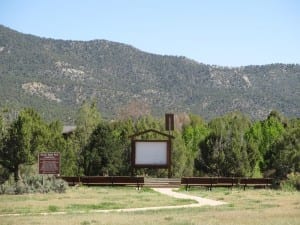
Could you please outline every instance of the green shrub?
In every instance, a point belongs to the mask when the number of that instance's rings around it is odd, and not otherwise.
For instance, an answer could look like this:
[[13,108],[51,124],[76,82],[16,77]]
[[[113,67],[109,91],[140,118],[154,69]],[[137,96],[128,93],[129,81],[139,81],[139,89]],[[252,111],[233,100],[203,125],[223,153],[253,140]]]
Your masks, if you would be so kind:
[[287,175],[287,179],[281,183],[281,188],[284,190],[293,191],[297,190],[300,191],[300,173],[291,173]]
[[59,207],[54,205],[49,205],[48,208],[49,211],[52,212],[58,212]]
[[9,175],[9,174],[8,170],[4,168],[0,165],[0,185],[3,184],[7,179],[8,181]]

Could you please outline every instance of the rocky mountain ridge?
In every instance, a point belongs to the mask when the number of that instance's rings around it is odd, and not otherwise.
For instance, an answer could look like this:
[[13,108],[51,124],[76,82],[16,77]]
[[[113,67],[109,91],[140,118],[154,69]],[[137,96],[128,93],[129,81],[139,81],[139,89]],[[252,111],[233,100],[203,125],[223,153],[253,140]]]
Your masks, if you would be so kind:
[[96,101],[103,116],[109,118],[114,118],[122,108],[134,101],[138,101],[148,105],[154,115],[162,115],[166,112],[183,112],[199,114],[207,119],[233,111],[241,111],[256,119],[262,119],[273,109],[277,110],[290,117],[300,117],[300,64],[274,64],[259,66],[254,65],[234,68],[206,65],[184,57],[156,55],[144,52],[127,45],[104,40],[82,41],[69,41],[48,39],[20,33],[0,25],[0,107],[5,107],[17,109],[24,107],[34,107],[49,119],[61,119],[67,123],[74,118],[74,113],[83,101],[92,99]]

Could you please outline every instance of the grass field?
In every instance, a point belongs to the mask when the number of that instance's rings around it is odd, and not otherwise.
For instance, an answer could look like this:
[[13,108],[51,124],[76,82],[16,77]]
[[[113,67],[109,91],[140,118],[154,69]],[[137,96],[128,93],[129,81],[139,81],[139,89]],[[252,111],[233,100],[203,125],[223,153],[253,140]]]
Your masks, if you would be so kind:
[[[179,205],[194,203],[189,200],[180,200],[165,196],[155,192],[150,189],[145,189],[138,191],[133,188],[121,188],[101,187],[93,188],[81,187],[79,188],[71,188],[64,194],[35,194],[14,196],[10,195],[0,195],[0,225],[19,224],[25,225],[34,224],[51,224],[60,225],[64,224],[93,225],[104,224],[108,225],[122,224],[126,225],[139,224],[162,224],[173,225],[220,224],[224,225],[231,224],[262,224],[283,225],[300,224],[300,192],[288,192],[272,190],[248,190],[244,191],[239,189],[227,190],[229,189],[213,189],[213,191],[207,191],[202,189],[194,188],[187,192],[180,190],[184,193],[227,202],[228,204],[222,206],[212,207],[205,207],[182,209],[141,211],[137,212],[123,212],[95,213],[94,210],[128,208],[135,208],[156,206]],[[67,212],[63,215],[54,213]],[[10,214],[19,214],[17,217]],[[40,213],[51,213],[42,215]]]

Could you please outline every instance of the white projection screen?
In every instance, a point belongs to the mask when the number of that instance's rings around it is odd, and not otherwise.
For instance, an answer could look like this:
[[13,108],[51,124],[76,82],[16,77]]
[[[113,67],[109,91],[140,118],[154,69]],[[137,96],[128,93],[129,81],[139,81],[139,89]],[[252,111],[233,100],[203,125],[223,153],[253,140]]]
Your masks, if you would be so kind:
[[137,167],[159,167],[164,168],[168,167],[169,163],[169,142],[167,141],[135,141],[134,144],[134,166]]

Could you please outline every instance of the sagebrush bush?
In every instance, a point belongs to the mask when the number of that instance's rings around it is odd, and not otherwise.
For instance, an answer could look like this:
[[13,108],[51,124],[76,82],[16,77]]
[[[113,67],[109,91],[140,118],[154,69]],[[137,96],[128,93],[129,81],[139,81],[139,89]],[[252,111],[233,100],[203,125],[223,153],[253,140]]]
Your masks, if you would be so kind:
[[36,193],[43,193],[54,192],[61,193],[65,192],[68,186],[68,184],[64,181],[60,179],[58,179],[54,176],[44,176],[44,177],[40,175],[32,175],[30,176],[24,176],[20,181],[16,182],[11,178],[4,183],[0,185],[0,194],[15,194]]
[[46,175],[42,176],[37,173],[37,169],[38,165],[34,164],[35,165],[20,165],[20,180],[17,182],[14,181],[14,177],[11,175],[4,183],[0,183],[0,194],[14,194],[37,193],[44,193],[53,192],[62,193],[66,191],[68,185],[64,180],[58,179],[52,175]]

